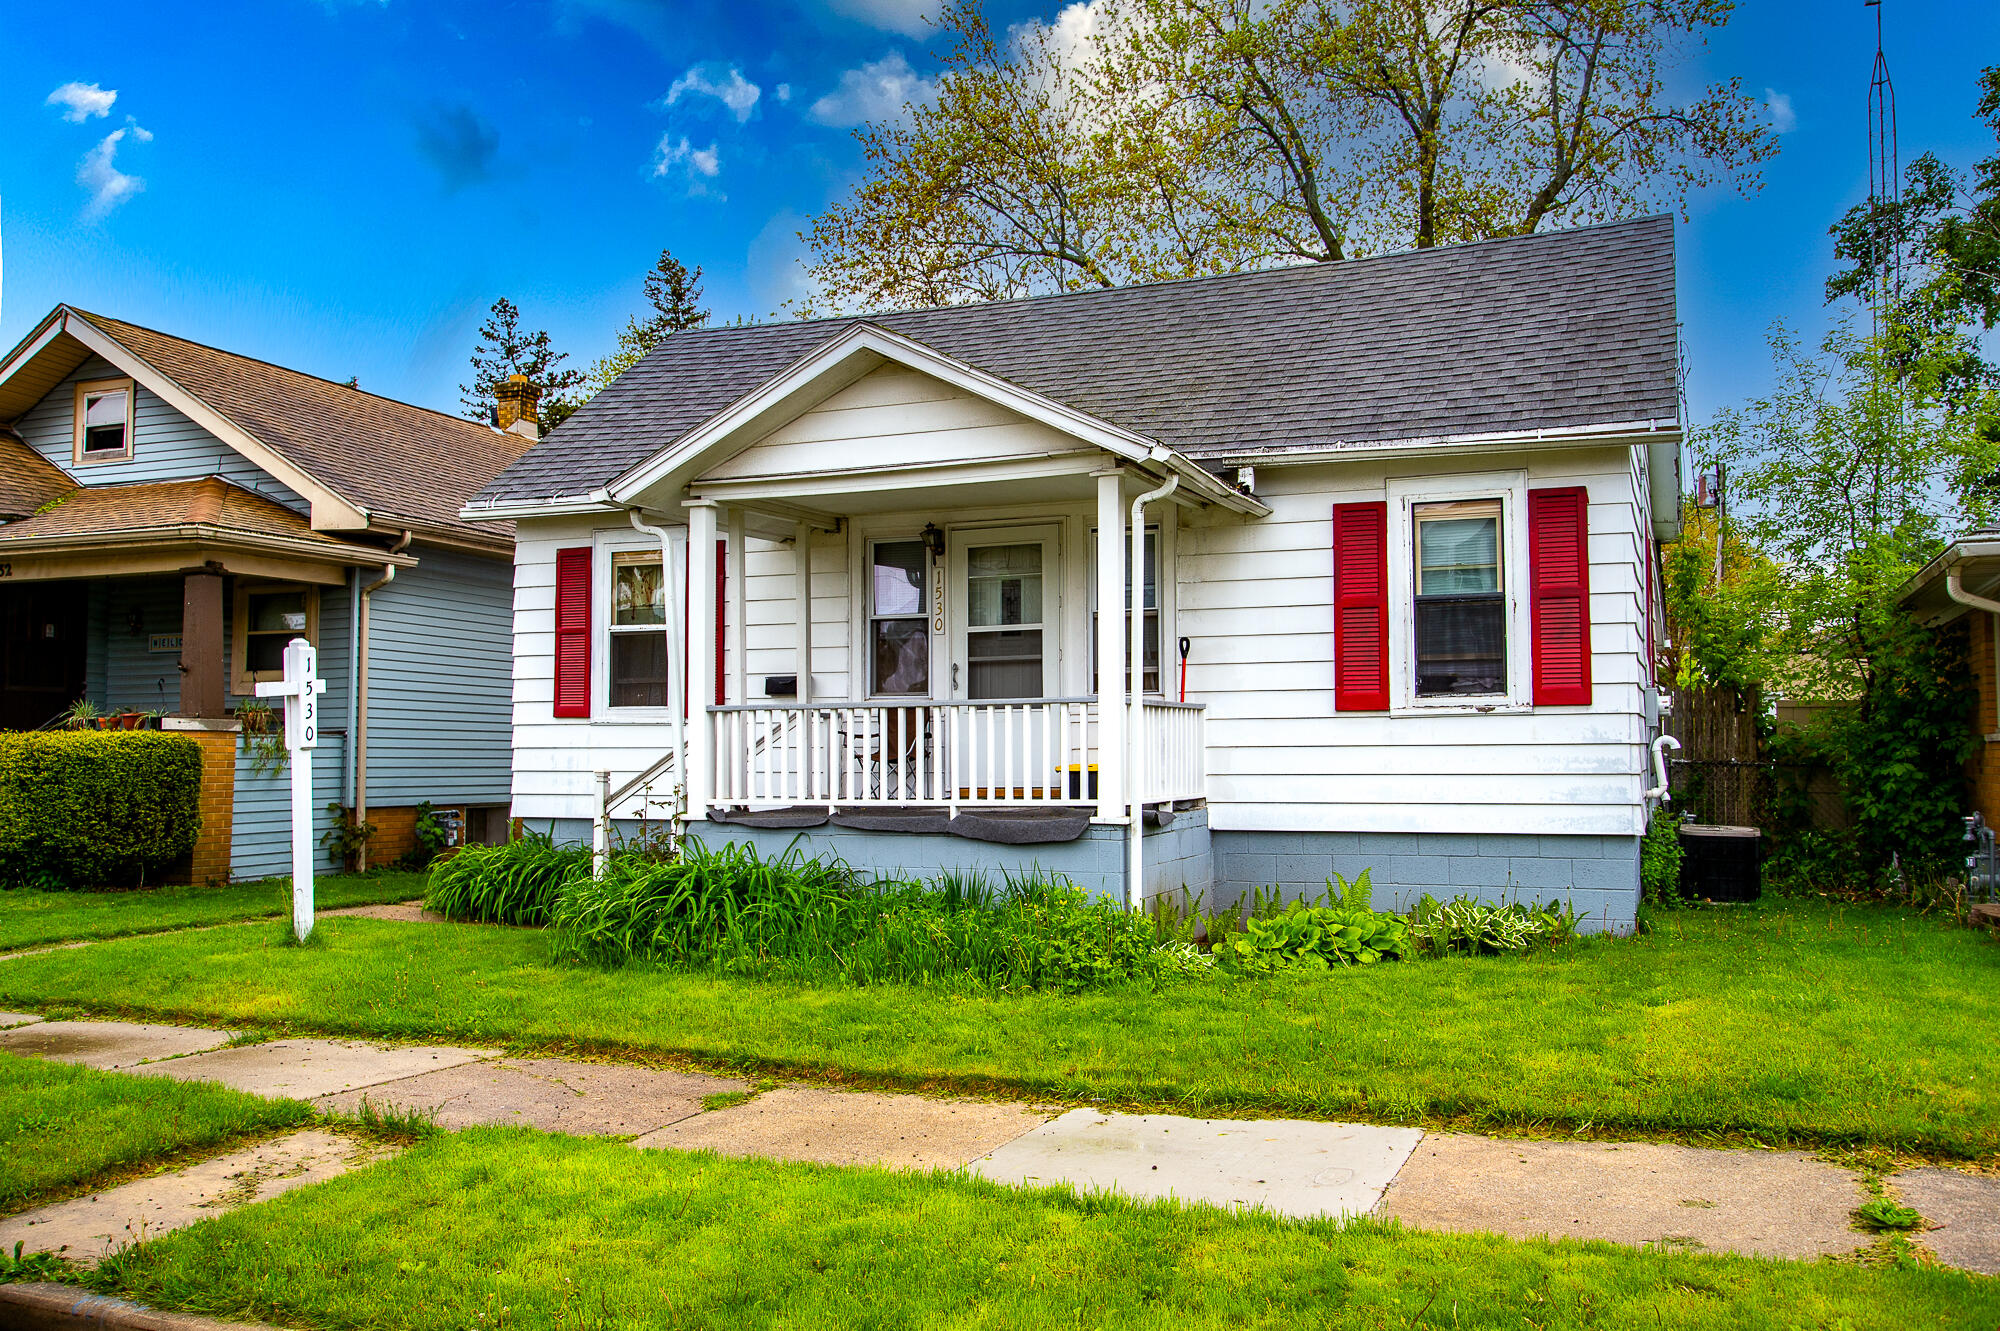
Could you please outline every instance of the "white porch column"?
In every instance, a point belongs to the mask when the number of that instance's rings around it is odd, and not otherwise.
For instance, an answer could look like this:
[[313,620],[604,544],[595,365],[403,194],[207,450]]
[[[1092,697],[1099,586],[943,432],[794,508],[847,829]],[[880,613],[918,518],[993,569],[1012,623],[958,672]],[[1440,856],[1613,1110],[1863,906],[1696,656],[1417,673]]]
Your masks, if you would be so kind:
[[811,527],[805,520],[796,523],[794,547],[795,567],[795,592],[797,623],[797,703],[808,704],[812,697],[811,673],[812,661],[811,626]]
[[713,500],[697,499],[688,502],[688,658],[686,674],[688,730],[687,743],[687,770],[684,775],[688,816],[692,820],[706,820],[712,780],[710,711],[715,691],[715,546],[717,535],[717,510]]
[[732,640],[733,651],[729,654],[730,676],[726,697],[730,703],[741,704],[748,701],[747,674],[747,594],[746,523],[742,508],[730,508],[727,512],[727,548],[726,589],[729,602],[727,628]]
[[1125,703],[1123,677],[1124,529],[1120,469],[1094,472],[1097,482],[1097,666],[1096,677],[1098,737],[1097,754],[1098,776],[1097,817],[1108,822],[1123,817],[1123,750]]

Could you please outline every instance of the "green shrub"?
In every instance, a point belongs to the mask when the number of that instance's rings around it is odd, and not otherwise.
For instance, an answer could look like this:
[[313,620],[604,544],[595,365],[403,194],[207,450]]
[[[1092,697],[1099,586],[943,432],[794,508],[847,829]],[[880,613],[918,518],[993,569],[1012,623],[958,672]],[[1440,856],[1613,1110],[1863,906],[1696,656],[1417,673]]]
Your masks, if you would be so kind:
[[1678,833],[1680,819],[1663,803],[1654,809],[1641,843],[1641,870],[1642,900],[1657,905],[1672,905],[1682,902],[1681,873],[1684,851]]
[[1216,944],[1214,954],[1225,966],[1246,971],[1267,971],[1299,965],[1322,969],[1349,964],[1370,964],[1385,959],[1399,959],[1408,951],[1407,924],[1399,915],[1373,911],[1371,871],[1366,869],[1351,883],[1337,876],[1319,898],[1279,904],[1279,896],[1259,893],[1242,931]]
[[191,737],[153,731],[0,733],[0,885],[66,888],[132,885],[155,877],[193,850],[200,831],[201,751]]
[[1537,946],[1554,946],[1572,941],[1576,935],[1577,916],[1572,908],[1554,903],[1529,905],[1520,903],[1498,906],[1463,897],[1441,904],[1426,894],[1409,916],[1410,929],[1416,943],[1436,956],[1454,952],[1489,955],[1525,951]]
[[590,854],[584,847],[557,847],[547,833],[530,832],[499,846],[468,845],[432,868],[426,889],[425,906],[452,919],[472,922],[546,926],[563,883],[573,876],[588,877]]

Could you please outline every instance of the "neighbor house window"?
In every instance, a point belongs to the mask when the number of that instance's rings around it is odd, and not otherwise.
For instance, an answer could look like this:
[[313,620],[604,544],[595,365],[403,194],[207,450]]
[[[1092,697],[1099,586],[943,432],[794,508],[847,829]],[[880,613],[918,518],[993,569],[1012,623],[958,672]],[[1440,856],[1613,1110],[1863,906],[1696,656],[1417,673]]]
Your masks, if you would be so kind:
[[301,584],[254,583],[239,580],[235,588],[231,658],[235,662],[233,692],[248,697],[258,682],[282,680],[284,647],[297,636],[317,645],[318,589]]
[[[1161,691],[1159,668],[1160,642],[1160,621],[1158,575],[1159,527],[1150,525],[1146,531],[1144,548],[1143,647],[1144,672],[1143,685],[1145,693],[1156,694]],[[1125,670],[1129,672],[1131,571],[1128,565],[1125,574],[1124,606],[1128,607],[1123,615],[1124,627],[1121,641],[1127,645],[1121,656]],[[1097,580],[1093,569],[1090,585],[1092,613],[1091,617],[1092,673],[1096,672],[1096,646],[1098,639]],[[1129,558],[1121,551],[1120,563],[1129,565]]]
[[928,696],[930,689],[929,624],[926,600],[929,557],[921,540],[876,542],[872,545],[869,616],[870,696]]
[[608,700],[611,707],[668,707],[671,699],[665,576],[658,550],[619,552],[612,555],[612,602],[609,626]]
[[131,381],[122,379],[79,383],[76,390],[73,461],[78,464],[123,460],[132,457],[133,393]]
[[1418,504],[1414,506],[1414,638],[1415,692],[1418,697],[1482,696],[1507,693],[1506,647],[1506,607],[1501,559],[1501,505],[1496,499],[1466,502]]

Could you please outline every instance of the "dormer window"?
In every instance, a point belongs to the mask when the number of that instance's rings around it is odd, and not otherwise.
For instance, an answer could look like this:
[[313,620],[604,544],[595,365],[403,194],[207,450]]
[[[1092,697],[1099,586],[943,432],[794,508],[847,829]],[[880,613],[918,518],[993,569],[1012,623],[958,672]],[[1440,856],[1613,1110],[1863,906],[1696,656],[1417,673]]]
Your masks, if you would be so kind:
[[76,390],[75,428],[73,462],[78,465],[127,460],[133,456],[133,385],[129,378],[78,383]]

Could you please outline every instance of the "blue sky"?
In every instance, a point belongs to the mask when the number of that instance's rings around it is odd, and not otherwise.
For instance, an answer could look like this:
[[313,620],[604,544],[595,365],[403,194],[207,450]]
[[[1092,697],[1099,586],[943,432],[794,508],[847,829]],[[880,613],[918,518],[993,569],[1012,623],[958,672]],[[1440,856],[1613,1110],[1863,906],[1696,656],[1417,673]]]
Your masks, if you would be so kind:
[[[478,320],[496,295],[508,295],[580,365],[603,353],[640,302],[639,279],[663,245],[703,268],[716,316],[767,316],[796,291],[796,232],[855,181],[861,161],[849,127],[871,108],[893,107],[934,68],[920,16],[929,0],[750,0],[692,5],[642,0],[206,0],[198,5],[102,0],[87,7],[0,1],[8,73],[0,97],[0,342],[10,346],[59,300],[452,411]],[[1858,0],[1747,0],[1690,76],[1735,78],[1774,106],[1784,148],[1750,198],[1719,190],[1694,199],[1680,237],[1680,300],[1696,419],[1769,383],[1764,334],[1774,319],[1820,329],[1830,222],[1866,192],[1865,99],[1873,53],[1873,15]],[[1979,65],[2000,60],[2000,6],[1985,0],[1886,0],[1904,158],[1930,148],[1961,166],[1993,149],[1970,115]],[[1011,2],[993,7],[1002,21],[1054,17],[1060,5]]]

